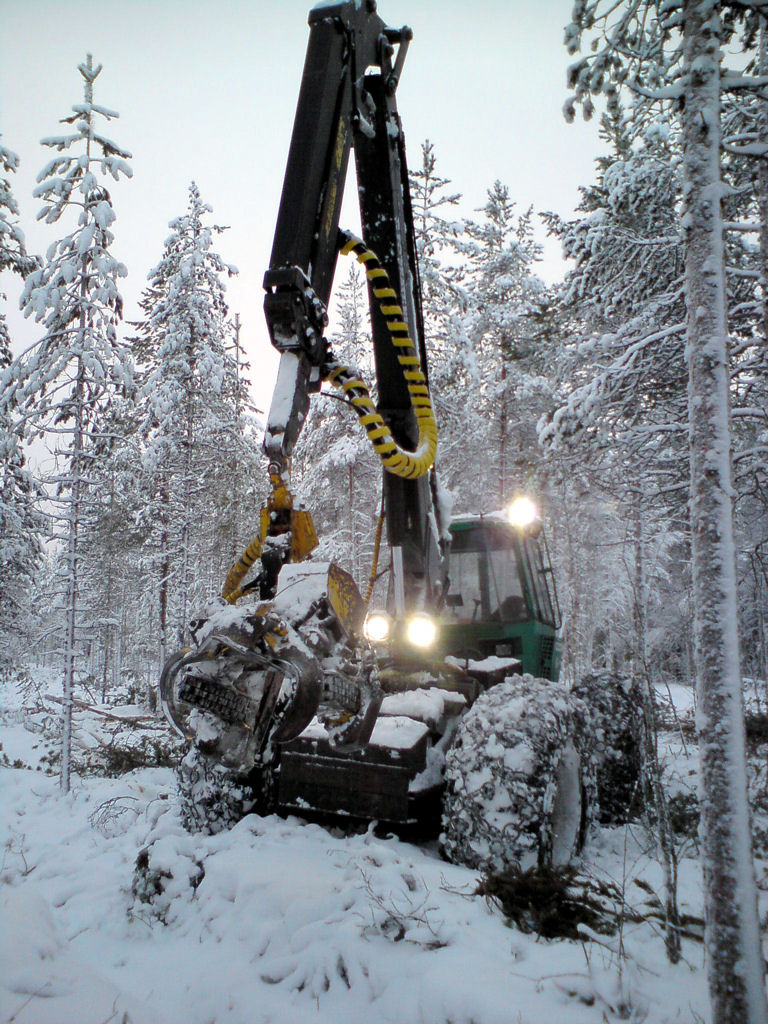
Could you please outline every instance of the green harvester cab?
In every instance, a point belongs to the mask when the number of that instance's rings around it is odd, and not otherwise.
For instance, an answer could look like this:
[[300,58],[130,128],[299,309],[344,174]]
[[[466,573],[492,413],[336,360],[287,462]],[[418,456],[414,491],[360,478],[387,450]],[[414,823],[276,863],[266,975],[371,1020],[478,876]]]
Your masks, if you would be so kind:
[[450,584],[439,632],[441,654],[480,660],[493,656],[519,659],[523,673],[553,680],[558,679],[560,655],[557,633],[562,621],[546,539],[538,519],[524,527],[514,525],[501,513],[456,518],[450,528],[452,537],[449,572]]

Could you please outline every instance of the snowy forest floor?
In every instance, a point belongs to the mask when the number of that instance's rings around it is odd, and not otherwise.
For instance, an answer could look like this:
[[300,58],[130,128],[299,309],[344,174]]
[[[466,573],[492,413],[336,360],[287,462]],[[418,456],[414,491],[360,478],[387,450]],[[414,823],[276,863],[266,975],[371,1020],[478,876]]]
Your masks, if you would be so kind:
[[[211,837],[184,833],[179,821],[172,767],[134,767],[119,743],[164,762],[169,741],[162,725],[135,706],[76,712],[75,738],[80,766],[70,795],[61,795],[55,770],[49,698],[30,711],[16,687],[7,683],[0,691],[0,1019],[3,1024],[349,1024],[366,1021],[372,1024],[595,1024],[617,1020],[655,1023],[708,1021],[702,945],[696,938],[683,939],[683,961],[668,965],[660,926],[647,912],[663,883],[651,838],[639,824],[618,828],[594,827],[583,855],[579,875],[618,886],[627,904],[648,917],[607,936],[586,931],[580,940],[546,940],[511,927],[497,902],[475,894],[479,873],[441,861],[435,844],[414,845],[368,832],[354,835],[289,818],[249,816],[231,831]],[[683,821],[696,786],[696,749],[671,720],[662,740],[666,778],[679,821],[679,903],[683,915],[702,915],[701,876],[693,830]],[[168,867],[165,891],[147,904],[131,891],[137,854],[152,840],[154,867]],[[757,860],[762,921],[768,912],[768,861]],[[757,744],[755,763],[765,764],[765,745]],[[690,705],[689,694],[680,688],[675,703]],[[764,770],[752,783],[765,792]]]

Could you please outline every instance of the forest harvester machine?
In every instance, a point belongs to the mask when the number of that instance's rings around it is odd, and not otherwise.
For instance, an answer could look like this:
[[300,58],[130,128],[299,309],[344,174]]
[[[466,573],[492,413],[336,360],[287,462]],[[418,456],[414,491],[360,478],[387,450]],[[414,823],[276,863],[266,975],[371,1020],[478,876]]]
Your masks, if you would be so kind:
[[[167,661],[160,684],[166,712],[190,744],[179,771],[183,815],[190,826],[218,830],[251,809],[382,821],[389,827],[441,822],[441,846],[447,857],[475,866],[568,862],[583,840],[593,788],[587,707],[557,681],[558,604],[544,534],[530,501],[516,501],[512,514],[475,514],[448,522],[434,466],[437,431],[429,385],[418,267],[402,130],[395,98],[412,31],[387,27],[376,12],[376,0],[351,0],[315,6],[269,270],[264,278],[266,320],[281,362],[264,440],[272,489],[255,539],[229,573],[220,603],[192,625],[193,646]],[[383,466],[383,495],[372,581],[384,524],[389,554],[387,607],[371,610],[349,575],[337,565],[308,558],[317,542],[310,514],[294,505],[288,473],[290,457],[308,410],[310,397],[329,381],[357,416]],[[337,360],[323,332],[338,255],[355,256],[367,277],[377,386],[376,404],[356,369]],[[351,150],[356,164],[362,238],[339,229],[341,203]]]

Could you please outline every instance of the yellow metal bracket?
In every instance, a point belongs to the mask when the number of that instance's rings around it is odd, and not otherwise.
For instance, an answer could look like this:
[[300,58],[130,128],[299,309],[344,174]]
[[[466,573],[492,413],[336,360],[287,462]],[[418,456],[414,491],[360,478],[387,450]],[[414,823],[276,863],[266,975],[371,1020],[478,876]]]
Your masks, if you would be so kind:
[[291,540],[291,562],[303,561],[319,544],[311,514],[308,510],[295,508],[292,495],[282,474],[270,472],[271,492],[264,507],[260,511],[259,532],[240,557],[229,570],[222,591],[222,596],[227,603],[235,604],[243,594],[241,583],[255,562],[262,556],[265,538],[283,536],[289,532]]

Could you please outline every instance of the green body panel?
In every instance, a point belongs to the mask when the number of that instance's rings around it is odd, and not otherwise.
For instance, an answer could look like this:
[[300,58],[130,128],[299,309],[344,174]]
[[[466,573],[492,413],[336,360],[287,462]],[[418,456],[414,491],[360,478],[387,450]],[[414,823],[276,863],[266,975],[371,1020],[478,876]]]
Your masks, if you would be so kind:
[[452,523],[451,584],[440,626],[440,654],[479,660],[491,656],[519,658],[523,672],[554,680],[558,678],[560,657],[558,633],[560,616],[553,576],[545,539],[539,523],[527,529],[516,528],[499,515],[457,519]]
[[528,673],[540,678],[555,680],[559,678],[560,658],[560,643],[555,630],[547,624],[532,621],[526,623],[501,625],[485,623],[455,625],[441,622],[440,628],[439,651],[443,656],[467,657],[473,660],[481,660],[492,655],[517,658],[521,661],[523,673]]

